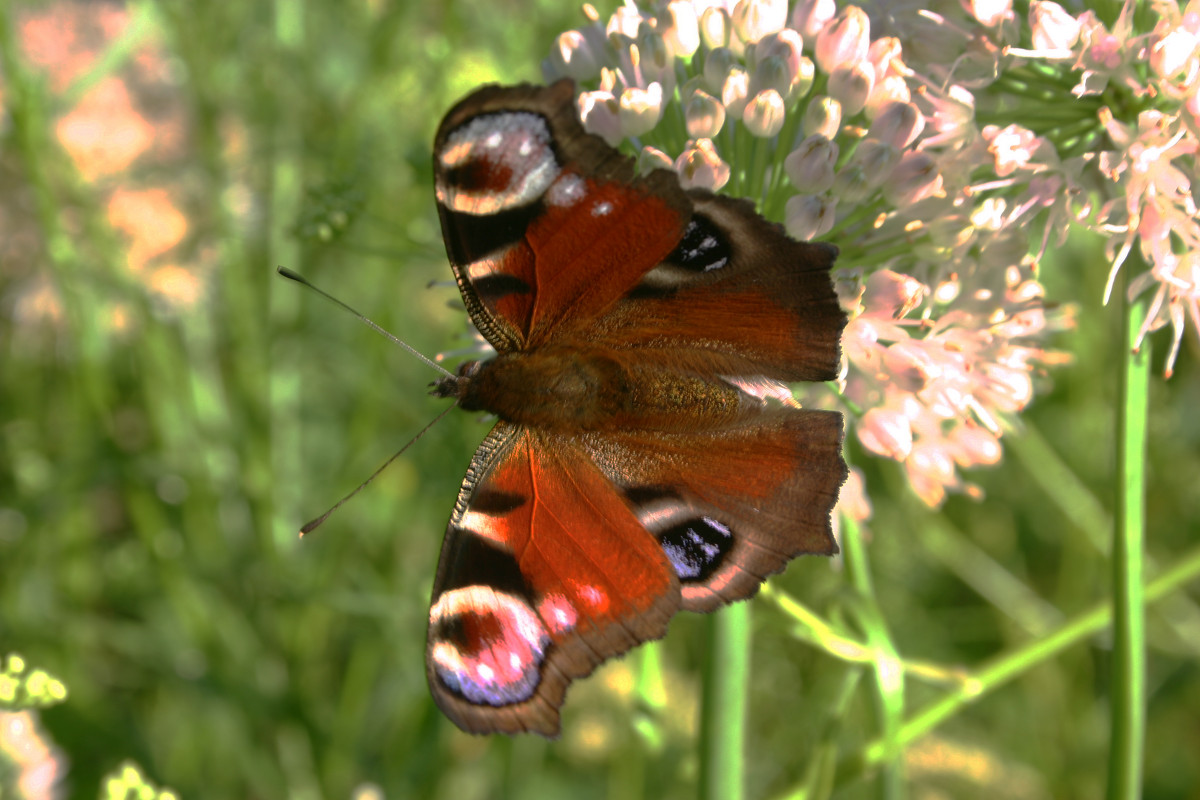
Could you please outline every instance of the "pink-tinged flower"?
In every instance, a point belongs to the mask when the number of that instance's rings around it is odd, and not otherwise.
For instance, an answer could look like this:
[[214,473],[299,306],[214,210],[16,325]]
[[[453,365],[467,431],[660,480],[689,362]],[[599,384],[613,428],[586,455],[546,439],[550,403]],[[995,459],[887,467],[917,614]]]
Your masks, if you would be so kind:
[[911,206],[929,197],[945,197],[944,180],[933,158],[924,152],[909,152],[904,154],[883,186],[884,195],[894,207],[901,208]]
[[864,108],[874,86],[874,71],[870,64],[864,61],[844,63],[833,71],[829,78],[827,89],[831,97],[839,102],[845,117],[853,116]]
[[1042,139],[1029,130],[1015,124],[1002,128],[993,125],[985,126],[982,131],[983,138],[987,143],[988,152],[993,156],[995,163],[995,175],[1002,177],[1008,176],[1018,169],[1027,168],[1035,158],[1035,153],[1044,143]]
[[[59,783],[66,769],[65,760],[40,729],[35,713],[31,711],[8,712],[0,710],[0,791],[11,790],[13,796],[26,800],[50,800],[60,796]],[[13,784],[7,783],[14,778]]]
[[901,410],[878,406],[868,410],[858,424],[858,438],[866,449],[884,457],[903,462],[911,453],[913,445],[913,435],[909,418]]
[[702,12],[699,19],[700,35],[702,44],[711,50],[722,47],[728,47],[734,43],[732,35],[732,23],[729,13],[726,9],[717,7],[709,7]]
[[581,119],[586,130],[600,136],[610,145],[616,146],[623,137],[620,115],[620,106],[616,98],[608,91],[599,90],[582,93],[578,99],[578,103]]
[[979,133],[975,123],[975,98],[969,90],[959,85],[951,85],[943,91],[924,85],[918,88],[916,98],[919,106],[923,111],[926,123],[935,132],[918,143],[921,149],[943,148],[949,151],[963,148],[971,144]]
[[787,22],[788,12],[788,0],[740,0],[733,9],[732,18],[734,29],[741,40],[746,43],[756,43],[765,36],[776,33],[783,29]]
[[640,174],[646,174],[658,168],[674,170],[674,162],[669,155],[657,148],[649,146],[644,146],[640,152],[638,158],[638,170]]
[[790,28],[784,28],[763,37],[758,41],[754,50],[754,61],[752,66],[756,71],[765,60],[773,58],[781,59],[792,81],[799,73],[801,63],[807,58],[803,53],[803,39],[799,33]]
[[668,3],[658,19],[660,29],[672,55],[677,58],[690,58],[700,46],[699,21],[694,4],[686,0],[673,0]]
[[663,87],[655,81],[646,89],[631,87],[625,89],[619,98],[618,113],[622,132],[624,137],[637,137],[653,129],[661,117],[663,104]]
[[[793,27],[753,29],[750,2],[693,2],[701,42],[692,57],[673,60],[667,18],[679,19],[683,8],[643,16],[628,3],[610,41],[613,65],[601,71],[599,90],[615,96],[658,75],[676,75],[683,114],[663,114],[655,143],[691,139],[674,164],[684,186],[721,187],[738,169],[740,185],[767,185],[780,195],[769,199],[791,235],[805,240],[832,234],[841,249],[838,291],[851,317],[843,338],[843,390],[850,428],[871,452],[903,462],[916,492],[929,503],[939,503],[948,491],[977,492],[958,471],[993,464],[1001,457],[1000,437],[1010,418],[1032,400],[1032,372],[1061,360],[1041,343],[1050,331],[1068,324],[1065,314],[1047,311],[1032,267],[1051,236],[1089,213],[1081,177],[1084,160],[1061,161],[1047,135],[1034,135],[1018,114],[983,133],[975,119],[981,96],[990,99],[1017,30],[1007,3],[963,3],[923,14],[908,28],[884,14],[888,34],[871,41],[867,14],[852,6],[836,14],[832,2],[803,0],[792,10]],[[793,124],[802,141],[769,157],[790,179],[784,183],[750,174],[756,165],[722,160],[716,144],[739,141],[740,134],[781,137]],[[806,389],[806,405],[839,405],[815,385]],[[663,163],[670,152],[640,149],[642,168]],[[928,59],[923,62],[908,50],[915,36]],[[826,95],[811,95],[812,85],[823,85]],[[664,106],[674,94],[663,85]]]
[[550,51],[548,75],[555,77],[564,76],[579,81],[589,79],[597,73],[603,61],[593,50],[585,35],[576,29],[559,34]]
[[729,115],[735,119],[740,120],[744,114],[745,108],[750,99],[749,92],[749,75],[745,70],[735,67],[726,78],[721,91],[721,97]]
[[924,117],[913,104],[905,102],[889,102],[875,118],[867,132],[867,137],[884,142],[898,149],[903,149],[913,142],[922,132],[925,122]]
[[785,159],[784,168],[793,185],[802,192],[813,193],[824,192],[832,186],[835,174],[835,166],[839,151],[837,146],[822,134],[813,134],[800,143]]
[[825,96],[820,96],[812,99],[806,108],[801,127],[803,133],[807,136],[819,135],[831,140],[838,132],[841,126],[842,116],[842,108],[840,103],[835,99]]
[[707,93],[698,89],[693,93],[685,105],[686,126],[688,135],[691,139],[714,138],[724,126],[726,113],[724,105]]
[[126,235],[130,241],[127,258],[128,266],[135,272],[141,271],[151,259],[166,252],[182,241],[188,230],[188,220],[176,207],[165,189],[159,188],[136,190],[117,188],[110,197],[107,208],[109,224]]
[[866,186],[872,190],[887,182],[892,171],[899,161],[901,154],[900,148],[869,138],[861,142],[843,170],[860,168],[866,180]]
[[56,135],[86,181],[124,171],[137,158],[151,147],[154,139],[154,128],[134,107],[126,84],[121,79],[109,77],[105,79],[85,95],[78,105],[59,120],[56,126]]
[[838,12],[835,0],[797,0],[792,12],[791,21],[791,28],[795,29],[801,36],[811,39],[828,26]]
[[705,88],[716,97],[721,95],[727,78],[732,72],[737,60],[732,51],[724,47],[712,49],[707,53],[704,60],[703,77]]
[[1196,89],[1197,77],[1200,72],[1200,32],[1178,27],[1170,30],[1150,48],[1150,65],[1160,79],[1171,85],[1186,91]]
[[688,146],[675,162],[675,168],[680,177],[680,183],[686,188],[700,188],[717,191],[727,183],[731,174],[730,166],[721,159],[710,139],[701,139],[694,142],[689,142]]
[[826,195],[794,195],[785,202],[785,229],[790,236],[799,240],[810,240],[823,236],[831,230],[836,219],[837,198]]
[[779,93],[772,88],[758,93],[747,105],[743,117],[746,128],[752,135],[761,138],[769,138],[778,134],[783,127],[785,115],[785,108],[783,100]]
[[870,43],[870,24],[866,14],[856,6],[847,6],[840,11],[832,23],[818,32],[816,38],[815,59],[819,67],[827,74],[831,74],[841,67],[852,66],[866,59]]
[[970,14],[982,25],[989,28],[994,28],[1013,18],[1012,5],[1011,0],[970,0]]
[[1074,17],[1064,10],[1062,6],[1051,0],[1036,0],[1030,5],[1029,18],[1033,48],[1047,58],[1067,58],[1071,56],[1071,50],[1079,39],[1081,28],[1080,22]]

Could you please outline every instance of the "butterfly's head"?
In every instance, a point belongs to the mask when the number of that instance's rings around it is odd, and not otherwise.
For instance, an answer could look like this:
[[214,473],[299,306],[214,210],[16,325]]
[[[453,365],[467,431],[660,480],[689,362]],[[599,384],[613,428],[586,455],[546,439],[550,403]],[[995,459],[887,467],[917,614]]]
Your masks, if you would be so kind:
[[462,363],[454,376],[440,378],[431,384],[430,395],[441,398],[451,398],[461,402],[466,395],[470,384],[475,375],[479,372],[482,362],[478,361],[468,361]]

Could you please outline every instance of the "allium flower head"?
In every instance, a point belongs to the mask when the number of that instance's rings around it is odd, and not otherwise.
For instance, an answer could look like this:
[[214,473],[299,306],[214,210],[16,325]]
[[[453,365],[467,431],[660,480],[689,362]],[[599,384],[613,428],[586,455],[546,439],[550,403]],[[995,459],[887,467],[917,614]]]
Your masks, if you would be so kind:
[[[1062,160],[1051,141],[1015,116],[1003,124],[979,120],[977,92],[995,82],[1006,58],[1003,47],[1020,27],[1008,2],[966,4],[953,20],[930,13],[878,35],[869,10],[826,0],[803,0],[789,10],[780,2],[675,2],[623,6],[608,23],[608,49],[595,48],[582,30],[558,41],[544,65],[547,79],[581,77],[577,67],[604,53],[592,75],[583,77],[581,108],[586,128],[613,142],[629,138],[645,166],[673,160],[683,184],[750,196],[799,239],[827,238],[841,249],[837,279],[851,320],[844,338],[845,369],[837,397],[821,387],[805,389],[804,402],[844,408],[857,439],[872,453],[902,462],[918,496],[935,505],[950,491],[974,491],[959,471],[1000,460],[1002,434],[1033,397],[1035,372],[1062,359],[1042,346],[1048,331],[1068,323],[1064,313],[1046,311],[1035,268],[1050,236],[1081,215],[1087,204],[1066,201],[1078,179],[1079,163]],[[1053,4],[1036,5],[1042,40],[1063,60],[1073,43],[1085,39]],[[652,110],[635,120],[615,113],[653,91]],[[935,59],[909,54],[911,37],[937,44]],[[647,74],[645,52],[667,54],[674,60]],[[1172,53],[1167,70],[1178,76],[1183,58]],[[564,42],[582,52],[563,52]]]

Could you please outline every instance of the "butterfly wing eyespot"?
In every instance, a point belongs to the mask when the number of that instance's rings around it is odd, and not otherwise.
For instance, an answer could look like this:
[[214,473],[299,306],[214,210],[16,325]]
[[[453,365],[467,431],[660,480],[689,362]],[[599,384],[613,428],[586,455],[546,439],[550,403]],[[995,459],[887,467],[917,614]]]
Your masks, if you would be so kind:
[[575,114],[573,85],[565,80],[549,87],[483,87],[448,111],[434,142],[435,189],[447,253],[471,320],[500,355],[435,383],[434,394],[455,399],[463,409],[491,411],[501,420],[479,447],[466,474],[443,544],[430,611],[426,670],[434,700],[464,731],[558,735],[560,709],[570,682],[641,642],[660,637],[677,610],[707,611],[754,594],[763,579],[800,554],[834,554],[830,514],[845,475],[840,414],[802,409],[790,397],[785,382],[829,380],[838,372],[840,334],[846,322],[828,276],[837,248],[791,240],[744,201],[681,188],[674,174],[663,169],[638,178],[633,162],[583,130]]

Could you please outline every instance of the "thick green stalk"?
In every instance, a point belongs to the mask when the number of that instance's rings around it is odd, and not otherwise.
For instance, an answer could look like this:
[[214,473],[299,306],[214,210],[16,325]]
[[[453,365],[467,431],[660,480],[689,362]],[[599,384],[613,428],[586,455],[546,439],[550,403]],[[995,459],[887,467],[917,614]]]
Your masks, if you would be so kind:
[[1110,743],[1108,800],[1134,800],[1141,796],[1146,710],[1145,596],[1143,587],[1145,519],[1145,455],[1148,414],[1149,361],[1148,340],[1138,352],[1133,349],[1145,316],[1145,302],[1129,302],[1127,277],[1133,273],[1135,264],[1124,265],[1125,286],[1120,295],[1125,334],[1122,344],[1120,391],[1117,426],[1117,513],[1112,550],[1113,580],[1113,641],[1110,704],[1111,739]]
[[749,685],[750,604],[742,601],[709,616],[711,654],[704,676],[700,749],[701,778],[699,796],[705,800],[740,800],[744,795],[744,754],[746,723],[747,689]]

